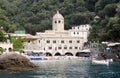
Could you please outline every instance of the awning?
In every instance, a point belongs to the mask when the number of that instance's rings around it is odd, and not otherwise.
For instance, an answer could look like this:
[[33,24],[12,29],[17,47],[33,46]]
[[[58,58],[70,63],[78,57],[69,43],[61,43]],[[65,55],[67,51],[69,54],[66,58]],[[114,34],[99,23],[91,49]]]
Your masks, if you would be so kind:
[[106,46],[111,46],[120,45],[120,43],[110,43]]
[[85,49],[81,51],[79,52],[91,52],[90,49]]

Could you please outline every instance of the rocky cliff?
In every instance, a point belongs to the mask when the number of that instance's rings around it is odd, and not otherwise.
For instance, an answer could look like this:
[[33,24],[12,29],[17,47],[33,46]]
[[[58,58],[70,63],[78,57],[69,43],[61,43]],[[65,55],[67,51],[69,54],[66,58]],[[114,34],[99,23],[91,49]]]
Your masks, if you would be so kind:
[[38,67],[29,61],[31,60],[29,60],[25,57],[19,54],[13,53],[8,53],[0,55],[0,69],[3,70],[31,70],[35,68],[36,68]]

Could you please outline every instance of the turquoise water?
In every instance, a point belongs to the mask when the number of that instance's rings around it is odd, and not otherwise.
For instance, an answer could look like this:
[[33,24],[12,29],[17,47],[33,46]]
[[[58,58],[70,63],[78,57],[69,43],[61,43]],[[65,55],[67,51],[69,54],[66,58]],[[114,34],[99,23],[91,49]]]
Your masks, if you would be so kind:
[[66,60],[62,61],[51,61],[45,62],[35,63],[40,66],[39,68],[34,70],[28,71],[0,71],[0,78],[120,78],[120,63],[116,62],[109,65],[110,66],[102,65],[92,65],[90,61],[70,60],[69,61]]

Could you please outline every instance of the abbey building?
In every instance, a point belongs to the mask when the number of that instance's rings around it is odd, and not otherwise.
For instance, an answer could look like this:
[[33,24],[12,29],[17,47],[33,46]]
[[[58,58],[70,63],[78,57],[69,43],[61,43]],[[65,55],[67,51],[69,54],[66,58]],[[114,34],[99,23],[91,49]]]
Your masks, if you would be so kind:
[[[26,35],[26,38],[30,39],[30,41],[25,43],[24,45],[25,45],[24,49],[23,50],[25,51],[34,50],[32,51],[37,50],[37,51],[41,50],[45,51],[48,55],[53,55],[51,56],[60,55],[65,55],[69,54],[72,55],[76,55],[76,53],[81,51],[85,42],[87,42],[87,39],[89,32],[90,25],[88,24],[77,26],[73,26],[72,29],[66,30],[64,30],[64,18],[59,12],[58,10],[57,13],[53,16],[52,23],[52,30],[47,30],[44,32],[36,32],[36,35],[35,36],[31,36],[27,37]],[[16,36],[18,35],[13,35]]]

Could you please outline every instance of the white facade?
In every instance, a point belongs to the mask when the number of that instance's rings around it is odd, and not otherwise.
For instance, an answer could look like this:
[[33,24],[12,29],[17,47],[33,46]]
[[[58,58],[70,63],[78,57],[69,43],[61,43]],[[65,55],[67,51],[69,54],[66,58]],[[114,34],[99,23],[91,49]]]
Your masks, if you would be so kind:
[[5,51],[6,52],[10,52],[8,51],[13,49],[13,44],[9,42],[0,42],[0,47],[4,49]]
[[85,41],[86,42],[87,42],[87,38],[89,31],[90,26],[88,24],[84,25],[83,25],[72,27],[72,29],[68,30],[64,30],[64,18],[57,10],[57,12],[53,17],[52,26],[53,24],[52,28],[53,26],[52,30],[47,30],[44,32],[37,32],[33,41],[28,42],[23,45],[25,45],[24,50],[30,50],[30,51],[34,50],[32,51],[37,50],[44,50],[44,51],[52,54],[52,56],[56,55],[58,53],[62,55],[64,55],[68,53],[72,53],[70,54],[75,55],[76,53],[81,51]]
[[86,42],[88,41],[89,30],[91,26],[89,24],[86,24],[78,26],[73,26],[71,30],[70,29],[71,35],[75,37],[76,36],[83,37],[83,41]]

